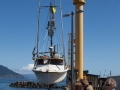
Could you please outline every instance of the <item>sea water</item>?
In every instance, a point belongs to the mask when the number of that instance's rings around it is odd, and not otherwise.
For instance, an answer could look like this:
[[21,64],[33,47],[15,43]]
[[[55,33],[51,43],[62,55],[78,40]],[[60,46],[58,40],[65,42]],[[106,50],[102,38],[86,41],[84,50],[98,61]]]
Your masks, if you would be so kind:
[[[35,80],[23,79],[0,79],[0,90],[46,90],[48,89],[38,88],[22,88],[10,87],[9,84],[19,81],[32,81],[37,82],[37,80],[33,79]],[[64,81],[60,82],[62,83],[57,84],[57,86],[64,86],[66,83],[65,79]],[[62,89],[58,88],[60,89],[56,89],[59,90],[64,90]],[[50,89],[53,90],[57,90],[55,89]]]

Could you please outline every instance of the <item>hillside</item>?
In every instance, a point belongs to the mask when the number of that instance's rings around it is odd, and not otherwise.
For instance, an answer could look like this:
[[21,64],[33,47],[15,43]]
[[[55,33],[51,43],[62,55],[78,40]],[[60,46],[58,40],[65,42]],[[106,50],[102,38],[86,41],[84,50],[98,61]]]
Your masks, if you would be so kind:
[[19,78],[20,80],[20,78],[24,79],[25,78],[21,75],[15,72],[14,72],[6,67],[1,65],[0,66],[0,78]]

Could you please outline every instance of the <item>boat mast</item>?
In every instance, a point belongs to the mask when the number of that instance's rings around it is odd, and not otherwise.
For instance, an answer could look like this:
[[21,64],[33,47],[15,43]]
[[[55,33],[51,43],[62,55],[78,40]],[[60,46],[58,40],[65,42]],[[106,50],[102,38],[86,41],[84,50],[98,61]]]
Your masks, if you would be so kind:
[[48,22],[48,28],[47,26],[48,32],[48,36],[50,36],[50,49],[49,47],[50,51],[50,56],[53,57],[52,49],[53,47],[52,48],[53,44],[53,39],[52,41],[53,38],[55,26],[54,13],[54,9],[55,9],[52,5],[52,3],[50,3],[50,20]]

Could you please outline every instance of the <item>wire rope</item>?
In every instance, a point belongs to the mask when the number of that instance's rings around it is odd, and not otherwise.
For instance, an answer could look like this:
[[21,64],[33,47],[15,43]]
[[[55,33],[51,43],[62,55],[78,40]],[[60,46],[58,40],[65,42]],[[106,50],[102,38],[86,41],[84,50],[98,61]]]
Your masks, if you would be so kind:
[[47,51],[48,47],[47,49],[48,46],[49,38],[48,36],[46,47],[45,51]]
[[44,37],[40,50],[41,52],[43,45],[48,33],[46,33],[45,38]]
[[62,14],[61,1],[62,0],[59,0],[60,4],[60,10],[61,18],[61,22],[62,32],[62,36],[63,48],[64,57],[65,61],[65,66],[66,64],[66,59],[65,52],[64,39],[64,30],[63,25]]
[[[40,38],[44,38],[45,34],[44,36],[45,32],[46,27],[45,29],[46,22],[48,21],[49,11],[46,18],[46,19],[42,28],[40,33],[40,37],[38,38],[42,37]],[[41,39],[40,46],[42,45],[42,41]]]

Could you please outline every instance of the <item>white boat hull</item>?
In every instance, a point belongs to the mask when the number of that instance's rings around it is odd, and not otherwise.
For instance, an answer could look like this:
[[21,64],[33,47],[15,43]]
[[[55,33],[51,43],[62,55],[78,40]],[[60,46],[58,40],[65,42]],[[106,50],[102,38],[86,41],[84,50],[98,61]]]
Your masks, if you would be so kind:
[[67,74],[67,70],[65,70],[61,72],[48,72],[34,71],[33,69],[33,71],[35,74],[39,82],[47,85],[54,84],[58,83],[64,80]]

